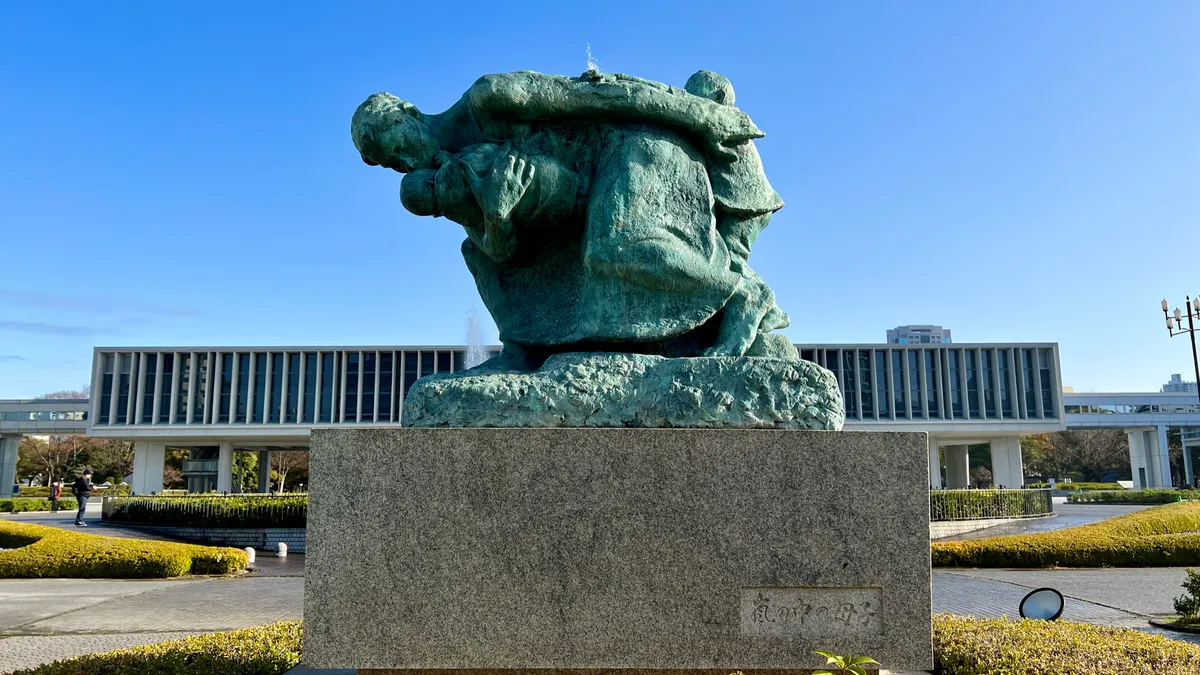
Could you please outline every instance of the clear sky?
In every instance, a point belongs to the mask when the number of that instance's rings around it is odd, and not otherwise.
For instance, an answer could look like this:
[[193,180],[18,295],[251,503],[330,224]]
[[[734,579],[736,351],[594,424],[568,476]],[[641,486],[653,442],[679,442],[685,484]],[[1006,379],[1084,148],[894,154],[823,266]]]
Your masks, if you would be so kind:
[[733,81],[739,104],[768,135],[758,143],[771,183],[787,202],[760,239],[751,260],[794,320],[787,332],[797,342],[878,342],[897,324],[936,323],[952,328],[956,341],[1054,341],[1061,344],[1064,381],[1080,390],[1155,390],[1174,371],[1192,379],[1189,346],[1167,337],[1158,303],[1200,290],[1200,2],[1052,2],[655,2],[628,2],[91,3],[0,2],[0,398],[26,397],[85,384],[94,345],[462,344],[468,311],[483,307],[458,251],[462,230],[451,222],[408,216],[396,198],[400,175],[361,164],[349,138],[349,116],[368,94],[386,89],[433,113],[451,105],[480,74],[525,69],[573,75],[584,71],[588,43],[601,68],[681,85],[699,67],[722,72]]

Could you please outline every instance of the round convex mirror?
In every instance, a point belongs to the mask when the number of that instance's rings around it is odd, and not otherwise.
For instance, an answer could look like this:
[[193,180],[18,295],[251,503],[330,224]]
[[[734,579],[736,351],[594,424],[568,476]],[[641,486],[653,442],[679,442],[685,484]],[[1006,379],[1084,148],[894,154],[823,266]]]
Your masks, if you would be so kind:
[[1063,595],[1058,591],[1052,588],[1041,588],[1028,593],[1020,603],[1019,610],[1021,618],[1038,619],[1052,621],[1058,619],[1064,611],[1065,603]]

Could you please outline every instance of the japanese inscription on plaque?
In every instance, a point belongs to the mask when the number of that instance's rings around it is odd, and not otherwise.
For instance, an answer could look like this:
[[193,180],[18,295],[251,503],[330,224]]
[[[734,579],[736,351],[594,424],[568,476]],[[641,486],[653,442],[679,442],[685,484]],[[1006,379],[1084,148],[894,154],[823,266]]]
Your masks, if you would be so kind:
[[881,588],[858,588],[810,587],[778,588],[756,587],[742,589],[740,607],[742,634],[756,636],[782,636],[797,635],[818,637],[833,636],[864,636],[877,635],[882,632],[880,608]]

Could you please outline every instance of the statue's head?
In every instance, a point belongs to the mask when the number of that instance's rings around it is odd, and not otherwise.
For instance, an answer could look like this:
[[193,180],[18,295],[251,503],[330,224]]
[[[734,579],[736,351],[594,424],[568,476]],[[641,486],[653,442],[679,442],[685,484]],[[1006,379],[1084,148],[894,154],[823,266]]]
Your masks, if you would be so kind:
[[413,105],[387,93],[377,93],[366,99],[356,110],[352,119],[352,139],[364,162],[370,165],[382,166],[403,173],[430,166],[436,153],[442,148],[426,122],[423,114]]
[[731,83],[728,78],[718,73],[701,69],[691,76],[685,84],[685,90],[689,93],[709,99],[717,103],[731,106],[735,105],[735,94]]
[[409,212],[419,216],[439,216],[437,205],[436,184],[436,174],[434,170],[428,169],[420,169],[408,173],[401,181],[400,196],[402,204]]

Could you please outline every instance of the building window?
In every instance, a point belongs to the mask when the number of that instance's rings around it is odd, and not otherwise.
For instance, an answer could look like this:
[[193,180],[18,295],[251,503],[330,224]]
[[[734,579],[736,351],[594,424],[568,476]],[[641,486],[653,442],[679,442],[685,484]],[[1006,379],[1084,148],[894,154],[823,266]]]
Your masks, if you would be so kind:
[[896,416],[899,418],[908,418],[907,408],[904,395],[905,390],[904,379],[904,352],[899,350],[892,350],[890,354],[892,369],[893,404]]
[[287,353],[288,375],[287,397],[284,422],[292,425],[297,422],[298,409],[299,403],[301,354],[297,352]]
[[367,422],[373,421],[377,359],[375,352],[364,352],[363,357],[362,389],[363,395],[361,401],[361,415],[362,421]]
[[237,357],[238,361],[238,389],[235,414],[235,423],[245,423],[247,419],[248,398],[250,390],[250,372],[251,354],[247,353],[239,353]]
[[1027,413],[1030,418],[1036,417],[1037,403],[1035,381],[1035,375],[1033,366],[1032,353],[1030,349],[1022,349],[1021,353],[1024,389],[1024,395]]
[[303,423],[313,423],[315,415],[316,405],[316,382],[318,374],[318,355],[315,353],[306,353],[305,355],[304,410],[302,420]]
[[218,401],[218,417],[217,421],[221,423],[228,423],[230,414],[230,398],[232,386],[233,354],[227,353],[222,355],[221,362],[221,373],[219,394]]
[[929,415],[932,418],[940,417],[937,392],[940,379],[940,365],[937,351],[931,350],[925,351],[925,372],[926,396]]
[[886,350],[879,350],[874,352],[875,364],[875,392],[876,390],[879,406],[879,416],[886,417],[890,416],[890,393],[887,387],[887,378],[888,372]]
[[336,354],[331,352],[321,354],[321,402],[319,418],[320,423],[330,423],[332,419],[333,404],[335,399],[334,393],[336,377]]
[[437,352],[437,373],[446,373],[451,372],[451,360],[452,352],[445,350]]
[[856,378],[856,365],[854,361],[855,350],[839,350],[841,356],[843,380],[843,394],[847,418],[857,418],[859,410],[855,384]]
[[162,361],[162,380],[159,386],[160,393],[159,406],[159,414],[155,422],[164,424],[169,423],[171,414],[170,402],[174,379],[175,354],[171,353],[159,354],[159,357]]
[[264,410],[267,405],[266,396],[266,387],[268,371],[268,353],[256,353],[254,356],[255,362],[254,385],[254,397],[252,417],[252,422],[257,423],[262,423],[264,416]]
[[432,351],[421,351],[419,359],[420,361],[420,376],[422,377],[433,374],[435,370],[436,353]]
[[404,352],[404,381],[403,392],[406,396],[417,379],[419,379],[419,352]]
[[964,354],[965,360],[965,373],[967,378],[968,406],[969,415],[974,419],[980,417],[980,396],[976,354],[973,350],[965,350]]
[[155,384],[156,378],[157,358],[157,354],[146,354],[146,369],[144,375],[144,382],[142,400],[142,411],[141,422],[149,424],[154,422],[153,412]]
[[344,409],[343,422],[352,423],[357,421],[358,405],[358,389],[361,361],[359,352],[349,352],[346,359],[347,367],[345,376]]
[[391,420],[394,356],[394,352],[382,352],[379,357],[379,394],[377,402],[377,408],[378,420],[387,422]]
[[985,412],[991,418],[997,418],[996,405],[993,383],[992,354],[991,350],[982,350],[980,353],[980,378]]
[[121,424],[126,424],[129,422],[128,417],[128,408],[130,392],[130,377],[132,366],[132,354],[118,354],[119,363],[117,417],[116,423]]
[[953,418],[963,420],[964,416],[960,376],[959,353],[957,350],[950,350],[948,354],[950,387],[951,409]]
[[199,424],[207,423],[204,416],[206,403],[208,396],[208,383],[209,353],[196,354],[196,369],[190,376],[192,380],[188,386],[194,389],[195,394],[192,398],[192,422]]
[[280,422],[280,410],[282,401],[284,364],[284,353],[279,353],[270,353],[271,375],[270,389],[271,393],[267,414],[268,423],[276,424]]
[[1054,390],[1051,384],[1051,363],[1052,355],[1050,349],[1039,349],[1040,373],[1040,381],[1044,414],[1047,418],[1055,418],[1057,413],[1054,398]]
[[1000,387],[1000,400],[1001,410],[1005,418],[1013,418],[1012,399],[1010,389],[1010,366],[1009,362],[1008,351],[1004,349],[999,349],[997,355],[1000,377],[999,383]]
[[864,350],[856,351],[858,362],[861,399],[862,416],[865,418],[874,418],[874,405],[872,388],[873,382],[871,375],[871,366],[870,351]]
[[922,406],[923,399],[920,392],[922,372],[920,368],[920,357],[919,350],[911,350],[907,352],[907,367],[909,378],[909,399],[911,402],[913,418],[918,418],[923,415]]
[[103,374],[101,382],[100,408],[98,418],[100,424],[110,424],[110,412],[112,401],[112,390],[114,378],[114,354],[103,354]]

